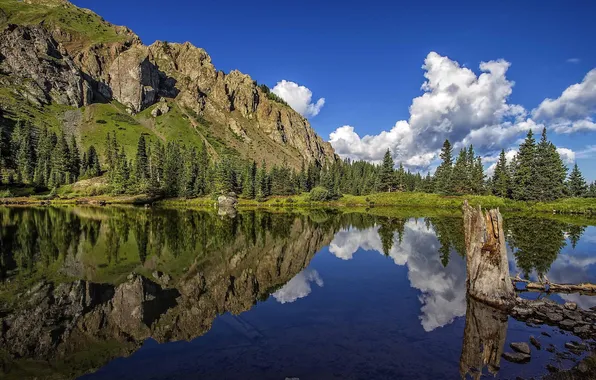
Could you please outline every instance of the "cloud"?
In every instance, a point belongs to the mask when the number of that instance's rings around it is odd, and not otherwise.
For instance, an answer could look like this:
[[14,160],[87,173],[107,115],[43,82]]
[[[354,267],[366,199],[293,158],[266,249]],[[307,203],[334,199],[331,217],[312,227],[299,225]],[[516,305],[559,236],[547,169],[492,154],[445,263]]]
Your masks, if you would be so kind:
[[391,130],[382,132],[377,135],[359,136],[352,126],[342,126],[330,134],[330,142],[340,156],[355,159],[379,162],[388,148],[394,159],[413,169],[425,169],[438,157],[438,153],[445,139],[449,139],[456,148],[472,143],[481,154],[489,154],[494,153],[515,141],[530,129],[539,130],[544,126],[533,120],[521,105],[507,103],[515,83],[505,78],[510,62],[502,60],[483,62],[479,66],[481,74],[477,75],[471,70],[444,56],[431,51],[426,58],[423,65],[425,81],[421,87],[424,93],[413,100],[409,110],[410,115],[408,120],[398,121]]
[[272,90],[273,93],[280,97],[290,105],[295,111],[307,118],[317,116],[325,103],[325,99],[323,98],[318,99],[315,103],[312,103],[312,94],[311,90],[304,86],[301,86],[296,83],[290,81],[282,80],[276,84],[276,85]]
[[596,145],[590,145],[580,151],[576,152],[575,156],[577,157],[575,158],[590,158],[594,156],[596,152]]
[[312,282],[316,283],[319,287],[323,287],[324,283],[320,276],[316,270],[306,269],[299,273],[280,289],[271,295],[278,301],[283,304],[286,303],[291,303],[301,298],[308,296],[312,292],[311,285]]
[[[466,313],[465,286],[465,262],[459,255],[453,254],[447,268],[442,265],[438,252],[440,244],[433,229],[427,229],[425,223],[412,219],[406,222],[401,242],[395,233],[392,247],[388,255],[396,265],[406,265],[408,269],[408,278],[412,287],[420,291],[421,313],[420,317],[421,324],[425,331],[431,331],[450,323],[457,317],[462,316]],[[374,227],[360,230],[355,228],[341,230],[335,235],[329,249],[331,253],[343,260],[350,260],[358,250],[373,251],[383,254],[383,245],[378,233],[379,225]]]
[[575,163],[576,157],[576,153],[572,150],[568,148],[560,147],[556,149],[561,158],[566,165],[570,165],[574,163]]
[[557,133],[571,133],[581,131],[592,131],[596,130],[596,125],[593,118],[596,113],[596,68],[586,74],[581,83],[574,84],[565,89],[559,97],[555,99],[546,98],[537,108],[532,111],[532,116],[536,119],[548,122]]
[[580,62],[581,60],[578,58],[570,58],[566,60],[567,63],[571,63],[576,64]]

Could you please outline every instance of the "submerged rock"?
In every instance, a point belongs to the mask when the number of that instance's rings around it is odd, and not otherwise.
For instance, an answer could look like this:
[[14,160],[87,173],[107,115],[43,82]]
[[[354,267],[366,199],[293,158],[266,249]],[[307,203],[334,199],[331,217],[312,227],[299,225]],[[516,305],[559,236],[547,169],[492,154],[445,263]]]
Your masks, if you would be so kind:
[[530,336],[530,343],[539,350],[541,349],[541,344],[538,340],[538,339],[533,336]]
[[510,347],[517,352],[527,354],[529,355],[531,352],[530,348],[528,344],[524,342],[515,342],[510,344]]
[[502,354],[503,358],[508,361],[521,364],[529,362],[531,358],[531,356],[527,354],[519,352],[506,352]]

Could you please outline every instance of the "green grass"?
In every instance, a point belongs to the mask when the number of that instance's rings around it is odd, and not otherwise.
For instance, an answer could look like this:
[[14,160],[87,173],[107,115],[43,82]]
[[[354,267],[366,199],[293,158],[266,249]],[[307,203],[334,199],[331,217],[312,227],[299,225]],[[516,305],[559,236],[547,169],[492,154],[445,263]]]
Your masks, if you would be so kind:
[[[504,211],[579,214],[592,215],[596,209],[596,199],[588,198],[570,198],[548,203],[534,202],[523,202],[492,196],[443,196],[435,194],[419,193],[399,193],[380,193],[363,196],[344,195],[336,201],[322,202],[311,202],[306,193],[289,197],[271,197],[262,203],[255,200],[239,199],[239,207],[266,207],[270,208],[295,207],[346,207],[351,208],[394,207],[410,209],[447,209],[460,210],[465,199],[473,206],[480,205],[485,208],[498,208]],[[161,201],[160,204],[171,206],[186,206],[197,207],[213,205],[214,200],[210,198],[197,198],[188,200],[182,199],[172,199]]]
[[[22,25],[36,25],[43,21],[47,25],[59,28],[74,35],[75,40],[80,41],[81,47],[101,43],[119,42],[126,40],[126,36],[118,34],[115,28],[93,12],[78,8],[70,4],[56,6],[52,6],[37,4],[26,4],[20,1],[14,0],[0,0],[0,8],[6,13],[7,17],[6,23],[10,23]],[[60,4],[64,2],[54,1],[54,3]],[[51,3],[51,1],[46,1],[46,3]]]

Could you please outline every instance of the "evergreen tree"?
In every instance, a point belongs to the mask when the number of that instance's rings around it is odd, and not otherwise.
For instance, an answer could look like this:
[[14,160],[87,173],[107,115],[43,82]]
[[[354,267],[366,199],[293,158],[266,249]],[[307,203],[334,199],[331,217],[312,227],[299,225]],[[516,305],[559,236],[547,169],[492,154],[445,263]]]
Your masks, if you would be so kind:
[[536,172],[536,146],[532,130],[529,131],[525,140],[520,146],[520,148],[516,158],[516,163],[513,174],[512,189],[512,197],[517,200],[533,200],[537,198],[534,183],[534,176]]
[[88,178],[89,177],[96,177],[101,175],[101,167],[98,154],[94,146],[92,144],[86,152],[86,156],[87,160],[85,165]]
[[541,140],[537,145],[536,154],[536,171],[533,177],[533,191],[536,195],[537,200],[545,201],[554,200],[560,198],[564,195],[565,187],[565,181],[567,174],[567,169],[555,147],[547,138],[546,128],[544,128],[542,133]]
[[596,181],[594,182],[592,182],[589,186],[588,192],[587,192],[586,196],[592,198],[596,198]]
[[[454,165],[452,175],[453,191],[457,194],[468,194],[472,191],[469,186],[471,182],[470,177],[470,162],[468,156],[468,151],[465,149],[461,149]],[[473,159],[471,160],[472,164],[473,164]]]
[[390,192],[394,190],[396,186],[396,180],[394,170],[394,162],[389,149],[388,148],[384,156],[380,171],[379,180],[379,191]]
[[196,148],[192,147],[194,148],[187,149],[185,153],[184,165],[182,183],[183,191],[182,195],[188,198],[190,198],[198,196],[198,187],[196,183],[198,179],[199,170],[198,155]]
[[13,132],[13,139],[14,150],[16,154],[15,163],[16,161],[16,166],[17,182],[32,183],[35,169],[35,147],[31,127],[27,124],[21,124],[19,120]]
[[494,195],[507,198],[511,196],[511,179],[507,163],[506,156],[504,148],[501,152],[500,156],[495,168],[492,180],[492,192]]
[[408,185],[408,180],[410,176],[405,171],[404,167],[402,163],[400,163],[399,167],[396,174],[396,190],[402,192],[407,190],[412,191],[411,186]]
[[451,143],[447,139],[443,145],[441,152],[440,157],[442,161],[435,173],[434,187],[434,191],[438,193],[445,194],[452,194],[454,190],[454,187],[452,175],[453,168],[452,149]]
[[257,198],[261,199],[266,197],[270,195],[269,192],[269,182],[266,165],[265,161],[263,161],[258,171],[257,176]]
[[583,197],[586,193],[588,189],[584,178],[576,162],[569,176],[567,185],[569,192],[572,197]]
[[134,167],[134,178],[141,192],[146,191],[149,185],[150,181],[150,176],[149,159],[147,153],[146,145],[146,141],[142,133],[138,141],[137,146],[137,150],[135,158]]
[[471,192],[474,194],[485,194],[485,179],[484,168],[481,157],[476,157],[475,161],[471,168],[471,176],[470,174],[471,182]]
[[150,171],[150,182],[149,191],[152,193],[157,193],[161,190],[164,183],[165,154],[165,150],[163,144],[156,140],[151,151],[149,173]]
[[74,135],[71,135],[71,141],[69,149],[70,157],[70,170],[71,182],[75,182],[79,178],[81,169],[81,161],[80,152]]
[[256,197],[257,187],[257,182],[256,184],[257,176],[257,165],[255,161],[253,161],[247,165],[245,170],[245,174],[243,184],[243,196],[249,199],[253,199]]

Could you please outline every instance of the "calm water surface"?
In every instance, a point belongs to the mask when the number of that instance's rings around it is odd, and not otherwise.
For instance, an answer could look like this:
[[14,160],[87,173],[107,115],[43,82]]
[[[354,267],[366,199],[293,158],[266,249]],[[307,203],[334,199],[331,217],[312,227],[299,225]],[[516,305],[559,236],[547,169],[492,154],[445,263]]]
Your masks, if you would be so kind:
[[[234,218],[198,211],[84,207],[76,208],[0,208],[0,314],[2,318],[0,372],[5,378],[160,379],[388,379],[405,378],[426,379],[459,378],[482,364],[482,351],[464,340],[467,310],[462,217],[443,216],[386,209],[347,214],[334,211],[302,212],[242,212]],[[596,282],[596,229],[589,220],[532,218],[506,214],[511,272],[533,277],[544,273],[552,282]],[[568,369],[574,364],[571,360],[555,361],[555,355],[544,350],[533,352],[530,364],[513,364],[501,359],[499,369],[492,369],[498,378],[543,376],[549,363]],[[530,335],[538,336],[545,346],[551,343],[563,350],[564,343],[575,338],[548,326],[532,327],[510,318],[499,323],[507,330],[505,352],[510,342],[527,341]],[[596,297],[565,295],[551,297],[559,302],[574,301],[584,308],[596,307]]]

